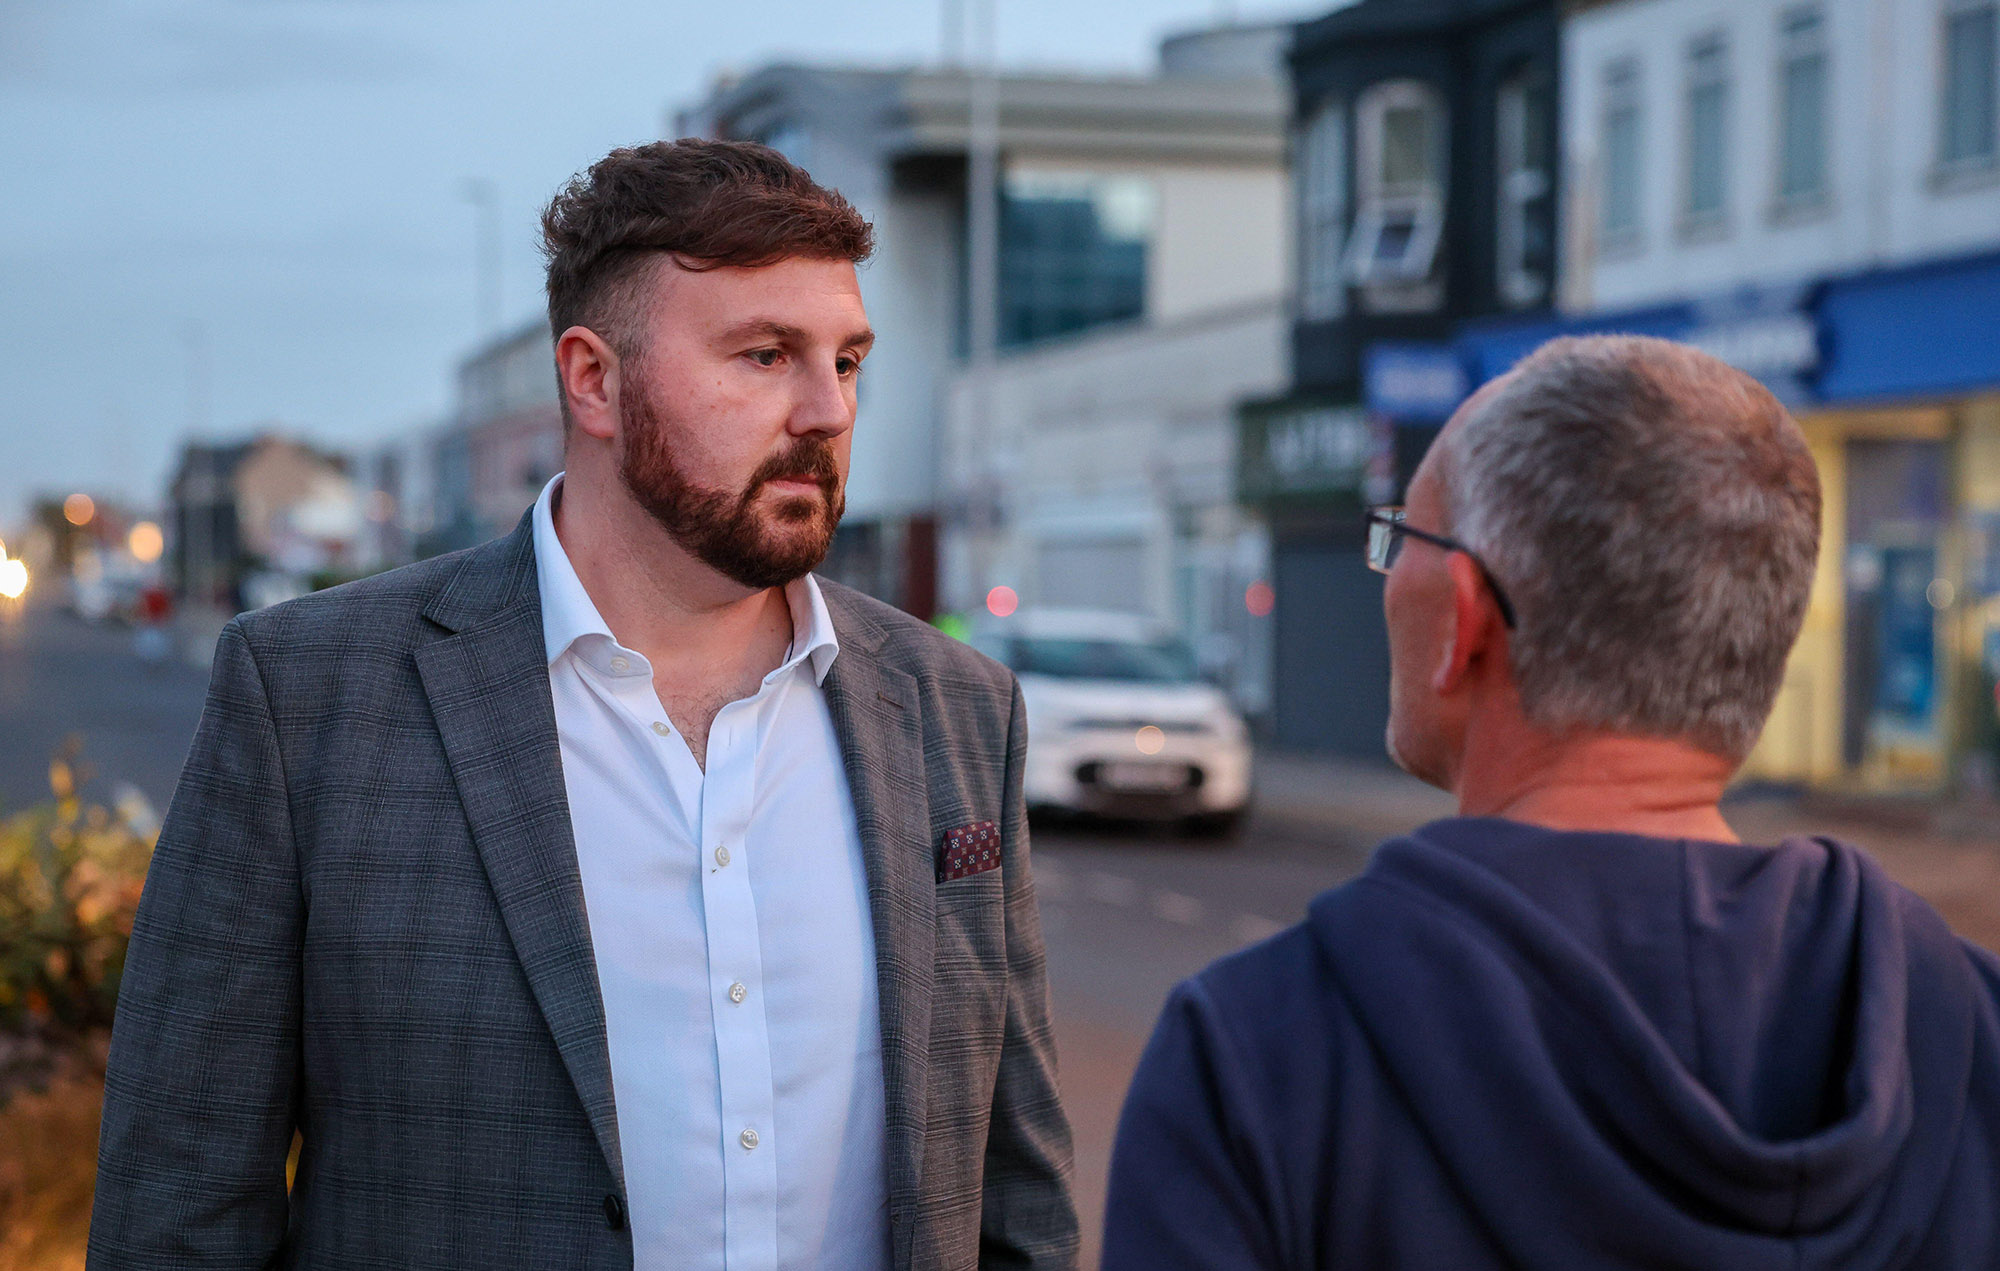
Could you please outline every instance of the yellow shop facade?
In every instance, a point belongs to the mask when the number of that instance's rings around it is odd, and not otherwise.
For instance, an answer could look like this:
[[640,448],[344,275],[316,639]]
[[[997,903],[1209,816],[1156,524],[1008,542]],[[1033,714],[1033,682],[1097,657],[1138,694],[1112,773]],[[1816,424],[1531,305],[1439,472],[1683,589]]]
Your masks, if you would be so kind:
[[1824,501],[1821,556],[1809,610],[1766,732],[1744,768],[1743,779],[1850,792],[1930,794],[1976,785],[1991,789],[2000,761],[2000,387],[2000,252],[1617,314],[1468,328],[1456,343],[1474,384],[1500,372],[1542,340],[1558,334],[1616,331],[1658,335],[1700,344],[1765,381],[1791,406],[1809,441],[1821,476]]

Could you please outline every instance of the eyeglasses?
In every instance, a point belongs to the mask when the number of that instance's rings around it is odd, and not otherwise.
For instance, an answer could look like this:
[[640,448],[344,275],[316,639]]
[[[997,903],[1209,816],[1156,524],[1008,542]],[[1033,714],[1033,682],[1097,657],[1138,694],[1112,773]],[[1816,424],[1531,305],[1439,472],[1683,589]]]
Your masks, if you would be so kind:
[[1474,562],[1491,592],[1504,623],[1510,630],[1516,625],[1514,609],[1488,567],[1479,556],[1459,541],[1412,527],[1406,523],[1406,510],[1403,506],[1385,505],[1369,509],[1364,517],[1367,529],[1366,556],[1368,567],[1380,573],[1387,575],[1399,558],[1405,536],[1415,538],[1446,550],[1462,553]]

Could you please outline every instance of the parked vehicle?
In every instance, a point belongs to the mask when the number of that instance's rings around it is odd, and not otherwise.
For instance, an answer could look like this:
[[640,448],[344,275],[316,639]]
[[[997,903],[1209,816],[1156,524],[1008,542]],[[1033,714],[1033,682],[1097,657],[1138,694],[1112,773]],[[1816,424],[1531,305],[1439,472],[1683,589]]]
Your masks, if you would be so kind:
[[1200,831],[1223,836],[1237,830],[1247,810],[1251,786],[1252,754],[1246,722],[1221,690],[1201,680],[1187,645],[1150,619],[1128,614],[1082,610],[1023,609],[1004,619],[983,620],[974,630],[972,643],[1016,672],[1026,704],[1030,743],[1024,783],[1029,807],[1109,816],[1182,821]]

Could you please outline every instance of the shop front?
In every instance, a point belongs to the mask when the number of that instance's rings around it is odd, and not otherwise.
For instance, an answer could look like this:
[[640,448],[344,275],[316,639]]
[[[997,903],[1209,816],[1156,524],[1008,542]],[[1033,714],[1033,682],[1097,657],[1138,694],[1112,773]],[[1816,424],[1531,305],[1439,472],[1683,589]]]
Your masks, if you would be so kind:
[[1993,778],[2000,740],[2000,443],[2000,253],[1831,279],[1808,288],[1751,290],[1698,302],[1535,324],[1468,328],[1457,343],[1474,384],[1492,377],[1551,336],[1614,331],[1657,335],[1697,344],[1755,375],[1793,408],[1821,474],[1824,503],[1820,562],[1809,610],[1766,732],[1744,769],[1745,778],[1869,792],[1931,793]]
[[1810,679],[1822,699],[1838,684],[1836,722],[1817,723],[1807,781],[1880,791],[1929,792],[1973,784],[1991,789],[2000,721],[1994,686],[2000,667],[2000,335],[2000,252],[1830,280],[1816,299],[1824,361],[1813,383],[1816,406],[1802,415],[1829,493],[1822,547],[1821,593],[1814,601],[1826,618],[1793,658],[1795,672],[1811,664]]
[[1258,512],[1270,531],[1273,660],[1270,735],[1280,747],[1382,761],[1388,706],[1389,660],[1381,603],[1382,580],[1365,565],[1363,515],[1367,506],[1397,501],[1443,421],[1467,392],[1464,364],[1455,349],[1446,344],[1396,343],[1374,346],[1363,361],[1360,402],[1351,395],[1296,393],[1274,400],[1245,403],[1238,410],[1237,499]]
[[1382,620],[1380,580],[1364,564],[1362,514],[1367,503],[1387,501],[1395,488],[1391,434],[1350,399],[1293,395],[1279,400],[1244,403],[1238,410],[1237,501],[1260,512],[1269,528],[1271,545],[1273,684],[1269,729],[1272,741],[1285,748],[1379,760],[1387,721],[1388,649]]

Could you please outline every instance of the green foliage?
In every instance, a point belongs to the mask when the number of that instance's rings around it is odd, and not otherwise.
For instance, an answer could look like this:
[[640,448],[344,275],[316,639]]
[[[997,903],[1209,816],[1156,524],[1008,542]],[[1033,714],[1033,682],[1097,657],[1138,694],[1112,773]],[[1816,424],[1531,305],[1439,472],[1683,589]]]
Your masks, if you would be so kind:
[[73,745],[51,762],[50,781],[54,800],[0,820],[0,1032],[81,1032],[110,1025],[140,890],[157,834],[151,827],[136,828],[128,819],[79,800]]

